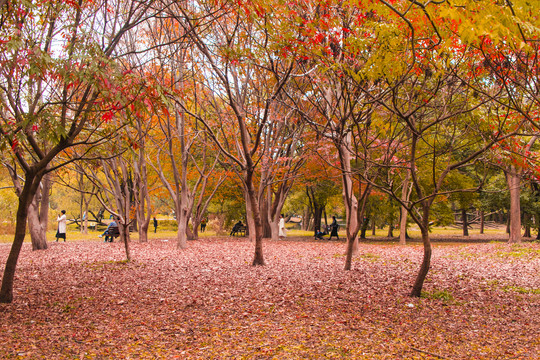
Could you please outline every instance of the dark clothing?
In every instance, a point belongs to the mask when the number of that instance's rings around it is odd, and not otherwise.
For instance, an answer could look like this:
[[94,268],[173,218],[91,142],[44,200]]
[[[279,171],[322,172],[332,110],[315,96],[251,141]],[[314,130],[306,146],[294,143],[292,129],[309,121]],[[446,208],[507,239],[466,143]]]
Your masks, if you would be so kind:
[[204,232],[206,227],[207,221],[208,220],[204,219],[201,222],[201,232]]
[[330,226],[331,230],[331,231],[329,239],[332,239],[333,235],[334,236],[339,240],[338,232],[339,226],[335,217],[334,216],[333,221]]
[[154,229],[155,231],[154,230],[155,234],[157,232],[158,222],[156,218],[154,216],[153,221]]
[[319,239],[323,239],[324,236],[328,234],[325,232],[321,232],[318,228],[315,232],[315,238]]
[[231,236],[233,235],[240,230],[241,227],[243,227],[243,223],[240,221],[238,222],[234,225],[232,230],[230,234]]

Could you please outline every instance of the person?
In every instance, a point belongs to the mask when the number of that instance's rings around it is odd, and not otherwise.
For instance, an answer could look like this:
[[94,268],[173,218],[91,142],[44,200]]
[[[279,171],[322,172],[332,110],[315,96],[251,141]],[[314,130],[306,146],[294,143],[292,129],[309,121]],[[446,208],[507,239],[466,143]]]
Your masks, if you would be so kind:
[[283,214],[280,215],[279,226],[279,238],[282,239],[286,237],[285,221],[284,216]]
[[339,226],[338,224],[335,216],[333,216],[333,220],[330,226],[331,227],[331,231],[329,239],[330,241],[334,235],[339,241],[338,230]]
[[238,221],[233,227],[231,232],[230,234],[231,236],[238,232],[239,231],[242,226],[243,228],[243,223],[240,221]]
[[58,224],[56,236],[56,241],[57,243],[59,238],[63,238],[65,243],[66,239],[66,237],[67,219],[65,213],[66,213],[65,209],[60,212],[62,213],[57,216],[57,220]]
[[154,232],[157,233],[158,222],[155,216],[154,215],[153,220]]
[[321,241],[326,234],[327,236],[327,234],[326,230],[325,232],[320,231],[320,229],[321,228],[317,227],[315,229],[315,238],[317,239],[321,239]]
[[113,234],[110,234],[109,231],[112,227],[117,227],[117,222],[116,224],[114,217],[113,220],[110,224],[109,222],[109,224],[104,232],[104,233],[99,235],[100,238],[104,236],[105,234],[105,238],[104,242],[112,242],[114,237],[113,238]]
[[201,232],[204,232],[205,230],[208,219],[206,217],[202,219],[201,224]]

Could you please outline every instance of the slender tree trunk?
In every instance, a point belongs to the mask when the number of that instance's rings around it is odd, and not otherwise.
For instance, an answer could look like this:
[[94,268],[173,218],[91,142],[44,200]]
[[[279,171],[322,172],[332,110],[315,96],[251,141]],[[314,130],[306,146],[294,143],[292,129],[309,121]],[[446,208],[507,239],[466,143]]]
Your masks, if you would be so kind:
[[485,220],[484,210],[480,210],[480,234],[484,234]]
[[540,214],[536,213],[534,216],[536,228],[537,233],[536,240],[540,240]]
[[188,240],[197,240],[199,235],[199,224],[195,219],[191,218],[192,222],[192,228],[189,227],[189,223],[187,224],[186,225],[186,229]]
[[18,206],[16,217],[16,223],[13,243],[5,265],[0,292],[0,303],[11,303],[13,300],[13,285],[16,268],[20,252],[25,238],[28,212],[28,208],[38,188],[42,176],[29,174],[27,173],[24,185],[19,195]]
[[509,189],[510,193],[510,225],[509,229],[510,231],[508,243],[521,243],[521,220],[520,197],[520,176],[514,166],[511,166],[511,169],[506,174]]
[[178,249],[187,249],[187,223],[189,219],[188,208],[188,185],[187,181],[188,163],[189,159],[188,154],[188,150],[186,147],[185,114],[181,110],[180,106],[177,105],[176,117],[178,133],[180,141],[181,164],[180,185],[180,206],[177,213],[178,231],[178,243],[177,245]]
[[427,275],[429,271],[432,252],[431,243],[430,244],[429,233],[426,231],[422,230],[422,239],[424,246],[424,254],[421,266],[412,289],[411,296],[416,297],[420,297],[424,282]]
[[462,226],[463,230],[463,236],[469,236],[468,225],[469,225],[468,222],[467,213],[466,209],[461,209]]
[[261,211],[261,217],[263,228],[263,238],[270,238],[274,239],[275,235],[273,231],[272,223],[271,219],[273,214],[271,214],[270,206],[269,201],[266,196],[262,196]]
[[256,241],[255,226],[256,226],[252,214],[253,214],[252,205],[251,201],[249,197],[247,187],[246,187],[244,195],[246,207],[246,224],[249,231],[250,232],[246,234],[249,239],[249,240],[254,242]]
[[127,262],[131,261],[130,242],[130,236],[129,227],[130,225],[128,224],[117,222],[118,227],[120,234],[120,239],[124,244]]
[[394,236],[393,232],[394,226],[393,224],[389,224],[387,237],[391,238],[395,237]]
[[302,220],[302,230],[308,230],[310,229],[311,217],[311,213],[307,207],[304,210]]
[[361,228],[360,235],[360,239],[366,239],[366,233],[368,228],[369,222],[370,221],[368,217],[364,217]]
[[525,212],[523,212],[523,216],[524,232],[523,237],[526,238],[530,238],[531,236],[531,217],[529,213]]
[[[400,232],[399,241],[400,245],[405,245],[407,237],[407,223],[408,211],[406,207],[402,205],[400,215]],[[408,202],[410,190],[409,189],[409,182],[410,174],[407,170],[407,174],[402,186],[401,200],[404,204]]]
[[432,253],[432,248],[429,236],[428,225],[429,227],[429,210],[426,208],[424,208],[423,213],[423,223],[421,227],[422,241],[423,242],[424,254],[421,266],[412,289],[411,296],[416,297],[420,297],[424,282],[430,268],[431,257]]
[[[85,205],[86,205],[84,187],[83,185],[84,183],[84,173],[81,171],[79,175],[78,185],[80,190],[80,198],[79,215],[81,223],[80,224],[80,232],[83,234],[88,234],[88,222],[87,217],[88,219],[88,214],[85,210]],[[86,207],[86,211],[87,209],[87,205]]]
[[255,241],[255,249],[254,258],[252,264],[254,266],[261,266],[265,265],[263,253],[263,243],[262,224],[257,197],[257,193],[253,187],[253,169],[245,171],[244,181],[246,188],[247,192],[247,196],[251,209],[251,214],[247,214],[247,217],[252,219],[253,226],[250,230]]

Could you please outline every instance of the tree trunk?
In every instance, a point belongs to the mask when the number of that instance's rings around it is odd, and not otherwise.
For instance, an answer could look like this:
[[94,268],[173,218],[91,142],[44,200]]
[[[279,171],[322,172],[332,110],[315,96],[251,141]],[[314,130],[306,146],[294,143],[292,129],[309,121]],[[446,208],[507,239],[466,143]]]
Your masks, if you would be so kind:
[[506,176],[510,193],[510,225],[509,229],[510,231],[508,243],[521,243],[521,220],[520,197],[520,176],[518,173],[516,168],[513,165],[510,170],[511,171],[506,172]]
[[130,244],[130,239],[129,224],[121,223],[119,220],[117,223],[120,234],[120,240],[123,241],[125,249],[126,256],[127,262],[131,261]]
[[393,224],[390,224],[388,228],[388,232],[387,237],[392,238],[394,237],[393,231],[394,227]]
[[279,222],[275,222],[275,221],[269,224],[271,228],[271,232],[272,234],[271,238],[274,242],[275,241],[279,240]]
[[368,227],[369,223],[369,219],[368,217],[364,217],[363,222],[361,227],[360,238],[362,239],[366,239],[366,234]]
[[27,217],[28,229],[30,234],[32,245],[32,250],[43,250],[48,248],[46,236],[46,228],[44,227],[39,215],[39,205],[38,200],[35,196],[29,207],[27,213]]
[[420,297],[425,279],[429,271],[432,252],[431,242],[430,241],[428,228],[429,224],[429,211],[426,207],[423,210],[423,223],[421,227],[422,240],[424,249],[424,254],[421,266],[412,289],[411,296],[416,297]]
[[255,239],[255,249],[254,258],[252,264],[254,266],[261,266],[265,265],[263,253],[263,243],[262,224],[257,195],[252,183],[253,177],[253,170],[245,171],[244,183],[247,191],[246,196],[251,209],[251,214],[248,213],[249,209],[246,207],[247,216],[249,225],[254,225],[250,229],[250,235]]
[[302,223],[302,230],[308,230],[310,229],[311,217],[311,213],[307,207],[304,210],[303,214]]
[[422,230],[422,239],[424,247],[424,254],[421,266],[412,289],[411,296],[416,297],[420,297],[425,279],[429,271],[432,252],[431,243],[430,244],[429,234],[427,230]]
[[30,204],[27,211],[27,217],[28,229],[30,233],[33,250],[43,250],[48,248],[46,236],[48,221],[49,199],[49,189],[50,183],[48,175],[45,175],[42,180],[40,186]]
[[83,234],[88,234],[88,206],[85,200],[85,193],[83,183],[84,185],[84,173],[81,171],[79,175],[78,185],[80,190],[79,219],[80,217],[80,232]]
[[[401,209],[400,216],[400,232],[399,241],[400,245],[405,245],[407,237],[407,225],[408,211],[406,207],[402,205],[400,209]],[[411,172],[407,171],[406,177],[402,185],[402,189],[401,200],[403,203],[407,203],[409,198],[410,191],[409,187],[410,177],[410,173]]]
[[351,134],[349,133],[337,147],[339,153],[341,166],[343,170],[341,175],[343,188],[342,193],[346,211],[346,225],[347,247],[344,270],[351,270],[352,266],[352,257],[358,250],[358,234],[361,225],[360,223],[363,218],[370,189],[367,184],[362,191],[362,183],[358,181],[358,188],[356,192],[354,187],[353,174],[351,163],[351,155],[349,151],[351,142]]
[[28,212],[28,208],[38,188],[42,176],[36,175],[32,175],[27,173],[24,185],[19,194],[18,209],[17,209],[14,239],[8,258],[5,265],[0,292],[0,303],[11,303],[13,300],[13,285],[15,273],[19,255],[25,238]]
[[468,226],[468,222],[467,213],[466,209],[461,209],[462,226],[463,232],[463,236],[469,236]]
[[192,224],[192,228],[189,227],[189,224],[186,224],[186,229],[188,240],[197,240],[199,236],[199,224],[195,219],[191,218]]
[[250,233],[246,232],[246,236],[250,239],[248,240],[255,242],[256,240],[255,228],[255,224],[253,216],[250,215],[253,214],[252,205],[251,201],[249,197],[247,187],[244,195],[246,207],[246,225],[249,232]]
[[266,196],[262,196],[261,211],[261,218],[262,222],[263,238],[270,238],[274,239],[274,234],[273,230],[272,221],[269,220],[272,216],[270,209],[270,205],[268,200]]
[[530,238],[531,236],[531,216],[527,212],[523,212],[523,216],[524,232],[523,237],[526,238]]
[[480,234],[484,234],[485,220],[484,210],[480,210]]
[[534,216],[535,222],[537,233],[536,240],[540,240],[540,214],[536,213]]

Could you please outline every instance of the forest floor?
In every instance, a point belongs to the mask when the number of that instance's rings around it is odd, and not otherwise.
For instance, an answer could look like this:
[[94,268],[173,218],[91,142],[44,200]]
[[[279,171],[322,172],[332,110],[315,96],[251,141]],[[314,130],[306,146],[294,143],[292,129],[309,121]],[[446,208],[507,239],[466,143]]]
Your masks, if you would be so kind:
[[[426,280],[423,298],[411,298],[409,294],[423,255],[422,247],[417,241],[404,246],[393,243],[361,243],[351,271],[343,271],[345,242],[314,241],[304,238],[264,242],[265,266],[251,267],[254,245],[250,240],[224,237],[190,241],[186,250],[177,250],[175,241],[164,239],[143,243],[131,242],[132,262],[126,262],[123,244],[88,241],[54,242],[48,250],[33,252],[29,243],[23,246],[16,275],[13,304],[0,304],[0,359],[435,359],[540,359],[540,244],[536,242],[510,245],[500,241],[467,243],[435,241],[431,269]],[[4,243],[0,248],[0,271],[3,271],[10,247]]]

